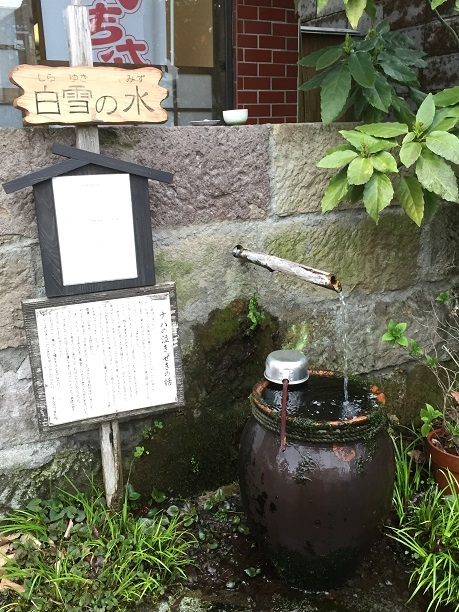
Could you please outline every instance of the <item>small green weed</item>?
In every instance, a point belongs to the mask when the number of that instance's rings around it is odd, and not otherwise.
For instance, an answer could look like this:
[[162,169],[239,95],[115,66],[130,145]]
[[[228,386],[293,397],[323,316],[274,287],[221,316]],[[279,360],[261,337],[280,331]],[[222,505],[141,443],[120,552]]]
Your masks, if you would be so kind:
[[164,426],[163,422],[158,420],[154,420],[153,424],[145,427],[141,434],[143,439],[152,439],[157,432],[161,430]]
[[266,315],[264,311],[260,306],[258,302],[259,295],[256,293],[252,295],[249,301],[247,317],[251,322],[249,329],[252,331],[256,329],[265,319]]
[[75,489],[70,492],[60,490],[55,498],[48,500],[35,499],[23,510],[18,510],[0,522],[0,535],[11,539],[8,560],[2,568],[2,577],[16,584],[23,593],[10,592],[9,603],[17,611],[29,610],[50,611],[64,608],[66,612],[128,610],[130,604],[140,600],[153,601],[171,584],[186,577],[183,567],[190,563],[187,555],[194,539],[184,527],[179,516],[159,514],[153,518],[136,518],[129,512],[129,504],[139,496],[128,484],[126,488],[123,506],[119,513],[107,508],[101,491],[93,485],[89,496]]

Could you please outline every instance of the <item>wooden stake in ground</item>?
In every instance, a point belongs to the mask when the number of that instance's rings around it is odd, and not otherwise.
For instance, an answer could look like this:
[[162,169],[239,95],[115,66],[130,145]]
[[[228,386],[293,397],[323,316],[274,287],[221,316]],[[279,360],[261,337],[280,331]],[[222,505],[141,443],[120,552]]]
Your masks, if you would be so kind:
[[[101,424],[100,429],[101,456],[105,491],[107,506],[113,508],[120,508],[123,498],[123,482],[119,425],[118,419]],[[68,29],[69,51],[69,60],[70,66],[93,66],[89,18],[87,7],[83,4],[84,0],[72,0],[72,5],[68,6],[66,10]],[[98,130],[97,126],[88,126],[84,127],[76,127],[76,147],[96,153],[100,152]]]

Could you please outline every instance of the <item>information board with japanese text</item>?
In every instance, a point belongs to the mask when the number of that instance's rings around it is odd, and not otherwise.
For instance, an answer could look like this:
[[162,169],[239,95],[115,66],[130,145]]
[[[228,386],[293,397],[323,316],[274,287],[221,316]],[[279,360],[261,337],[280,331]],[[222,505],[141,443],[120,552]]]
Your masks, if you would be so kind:
[[183,404],[183,394],[174,285],[170,283],[149,288],[143,288],[68,298],[28,300],[23,304],[40,425],[43,429],[83,422],[99,422],[128,415],[143,414],[159,407],[176,407]]

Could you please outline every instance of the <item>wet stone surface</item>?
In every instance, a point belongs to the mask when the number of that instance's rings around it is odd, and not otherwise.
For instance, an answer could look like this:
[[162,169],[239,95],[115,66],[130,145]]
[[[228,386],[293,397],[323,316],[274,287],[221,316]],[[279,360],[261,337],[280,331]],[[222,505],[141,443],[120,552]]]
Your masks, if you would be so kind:
[[225,491],[220,501],[215,501],[215,493],[197,499],[197,517],[190,529],[196,535],[198,542],[193,553],[194,565],[187,568],[188,581],[180,591],[170,595],[160,605],[139,607],[142,612],[250,612],[424,612],[428,606],[428,601],[418,597],[409,602],[410,592],[408,583],[410,574],[406,558],[401,550],[385,536],[375,544],[352,579],[338,589],[320,593],[307,593],[285,586],[277,577],[274,570],[264,557],[246,529],[237,487]]

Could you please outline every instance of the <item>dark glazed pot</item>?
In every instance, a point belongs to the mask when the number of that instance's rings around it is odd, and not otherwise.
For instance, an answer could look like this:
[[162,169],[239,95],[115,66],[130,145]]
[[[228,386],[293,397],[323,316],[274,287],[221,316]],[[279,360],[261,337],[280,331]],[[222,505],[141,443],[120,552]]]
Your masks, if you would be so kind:
[[278,426],[279,416],[263,402],[263,391],[269,385],[264,379],[255,386],[251,397],[253,413],[243,432],[240,451],[240,482],[243,504],[253,533],[283,581],[295,587],[310,590],[326,590],[340,585],[351,576],[378,535],[382,523],[390,511],[394,478],[394,455],[392,442],[385,428],[384,412],[379,408],[371,415],[363,415],[347,421],[337,421],[318,424],[306,419],[289,419],[287,426],[287,448],[283,452],[280,447]]

